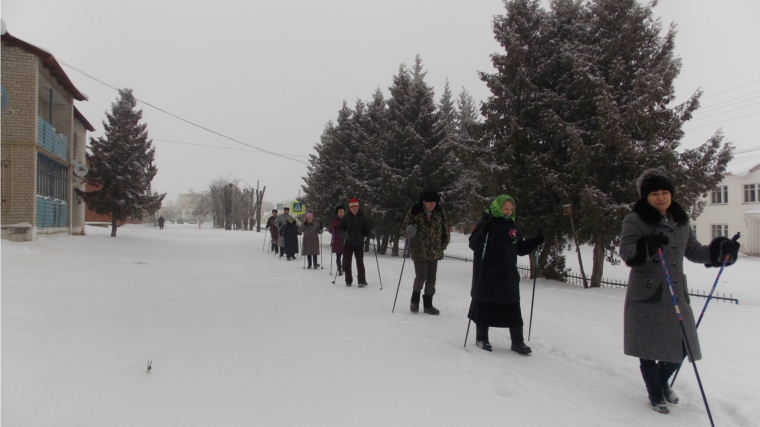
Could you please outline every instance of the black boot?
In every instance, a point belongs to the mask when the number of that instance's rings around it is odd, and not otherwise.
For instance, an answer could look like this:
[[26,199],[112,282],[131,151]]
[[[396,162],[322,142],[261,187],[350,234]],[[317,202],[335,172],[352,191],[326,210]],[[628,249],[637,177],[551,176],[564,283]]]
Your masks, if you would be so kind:
[[641,365],[640,368],[648,393],[650,404],[655,411],[665,414],[669,413],[669,409],[667,408],[660,381],[659,367],[655,364],[653,365]]
[[439,315],[440,311],[433,306],[432,303],[433,296],[432,295],[430,296],[424,295],[422,296],[423,302],[423,307],[424,307],[423,311],[428,314],[435,315]]
[[659,375],[659,379],[665,400],[669,403],[673,404],[677,404],[679,401],[677,394],[673,391],[669,384],[669,379],[672,375],[681,365],[680,363],[664,362],[658,362]]
[[420,292],[418,291],[413,291],[411,298],[410,311],[413,313],[417,313],[419,312]]
[[476,325],[476,345],[480,348],[487,351],[492,351],[492,347],[489,340],[488,335],[489,328],[490,327],[486,326]]
[[524,343],[523,326],[521,325],[519,326],[514,326],[509,328],[510,332],[511,342],[512,340],[511,350],[523,355],[527,355],[531,353],[532,349]]

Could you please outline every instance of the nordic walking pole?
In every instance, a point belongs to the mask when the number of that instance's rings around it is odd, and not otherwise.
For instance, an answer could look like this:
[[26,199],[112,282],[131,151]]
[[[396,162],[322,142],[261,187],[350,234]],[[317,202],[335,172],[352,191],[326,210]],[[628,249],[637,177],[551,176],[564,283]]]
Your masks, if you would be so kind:
[[[538,267],[539,253],[540,253],[539,249],[541,245],[537,245],[535,253],[535,264],[533,285],[530,314],[529,327],[528,341],[530,341],[531,332],[532,326],[532,319],[535,296],[536,281],[538,274]],[[539,235],[542,235],[542,229],[543,219],[539,226]]]
[[[332,284],[336,284],[334,283],[336,282],[339,270],[337,268],[336,270],[334,280],[333,279]],[[344,238],[343,241],[344,246],[345,246],[346,238]],[[345,255],[343,260],[344,262],[345,264]],[[337,233],[337,228],[336,231]]]
[[658,248],[658,254],[665,274],[666,280],[674,307],[684,343],[686,348],[688,357],[691,361],[704,403],[712,427],[714,427],[714,424],[711,413],[696,365],[696,361],[693,357],[693,355],[686,331],[683,322],[683,318],[679,308],[678,303],[667,267],[662,248]]
[[[488,239],[490,232],[486,234],[486,236],[483,251],[481,258],[481,265],[479,269],[478,274],[474,280],[478,280],[483,266],[483,262],[485,255],[485,250]],[[464,343],[464,347],[466,347],[467,340],[469,333],[471,323],[472,319],[469,318],[469,314],[472,310],[472,307],[475,300],[471,299],[470,309],[468,311],[468,325]]]
[[383,288],[381,276],[379,267],[378,254],[378,245],[379,243],[376,235],[375,238],[376,242],[375,247],[375,255],[378,272],[378,275],[380,283],[380,290],[384,289]]
[[[269,232],[268,229],[264,231],[268,234],[265,235],[264,246],[266,246],[267,236],[267,235],[271,233]],[[271,249],[271,242],[270,244],[270,248],[267,249],[267,253],[268,255]],[[270,242],[271,240],[271,235],[270,237]],[[262,250],[263,252],[263,247]]]
[[406,239],[405,244],[403,255],[402,267],[397,288],[396,297],[395,295],[392,313],[395,311],[395,307],[400,287],[401,280],[403,273],[405,262],[408,254],[409,244],[411,240],[416,234],[416,228],[411,225],[406,228],[406,233],[408,238]]
[[529,330],[528,337],[527,341],[530,341],[531,332],[532,328],[532,319],[535,296],[536,281],[538,274],[538,263],[539,251],[537,246],[536,250],[535,261],[535,267],[533,285],[531,304],[530,316],[529,323]]
[[[322,240],[323,233],[320,233],[320,265],[321,269],[324,269],[323,264],[323,246],[322,248],[323,242],[323,238]],[[320,220],[320,229],[322,228],[322,224]]]
[[[471,323],[471,319],[468,319],[468,324],[465,338],[463,347],[466,347],[466,345],[469,333]],[[471,302],[470,307],[468,311],[468,316],[472,309],[474,299],[473,301],[471,298]]]
[[[307,268],[306,267],[306,256],[302,254],[303,262],[303,269]],[[303,237],[301,237],[301,248],[300,248],[303,253]]]
[[[265,246],[266,246],[267,236],[265,235],[264,243],[262,247],[262,251],[263,251]],[[269,253],[269,250],[266,252]],[[266,229],[265,232],[267,231]]]
[[[698,328],[700,324],[705,312],[708,305],[711,300],[722,273],[730,257],[730,254],[725,256],[720,269],[706,301],[702,309],[701,313],[697,322],[696,323],[696,328]],[[680,370],[680,365],[675,372],[673,378],[671,382],[671,387],[673,386]],[[740,233],[736,233],[731,240],[735,242],[740,238]]]

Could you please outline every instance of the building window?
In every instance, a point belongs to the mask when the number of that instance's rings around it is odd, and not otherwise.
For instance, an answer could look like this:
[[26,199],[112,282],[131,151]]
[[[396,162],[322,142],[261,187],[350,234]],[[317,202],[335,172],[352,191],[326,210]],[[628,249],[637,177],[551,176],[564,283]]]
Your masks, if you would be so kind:
[[714,239],[718,237],[728,237],[728,225],[726,224],[713,224],[712,226],[711,224],[712,232],[712,239]]
[[67,184],[67,168],[63,165],[38,152],[37,177],[37,195],[49,197],[61,200],[66,200]]
[[719,186],[711,192],[711,204],[728,204],[728,186]]
[[744,190],[744,203],[752,203],[760,201],[760,184],[747,184],[743,186]]

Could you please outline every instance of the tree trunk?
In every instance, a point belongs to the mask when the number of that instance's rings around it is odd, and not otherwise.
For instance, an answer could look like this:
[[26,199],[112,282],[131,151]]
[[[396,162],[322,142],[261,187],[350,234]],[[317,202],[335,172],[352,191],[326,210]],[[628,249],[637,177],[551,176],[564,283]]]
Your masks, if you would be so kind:
[[117,219],[115,215],[112,215],[112,224],[111,237],[116,237],[117,231]]
[[389,240],[389,235],[384,235],[382,239],[381,248],[381,254],[385,255],[387,252]]
[[603,242],[604,240],[602,235],[597,235],[594,239],[593,266],[592,274],[591,279],[591,288],[601,287],[601,283],[604,265],[605,253]]
[[393,243],[394,243],[392,251],[392,256],[399,256],[399,245],[400,235],[397,234],[393,236]]

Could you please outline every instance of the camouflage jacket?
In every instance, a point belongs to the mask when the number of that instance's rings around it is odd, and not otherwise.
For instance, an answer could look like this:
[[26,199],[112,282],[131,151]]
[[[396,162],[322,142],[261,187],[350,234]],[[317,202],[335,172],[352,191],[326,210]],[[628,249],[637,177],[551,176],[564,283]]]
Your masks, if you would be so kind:
[[407,213],[404,220],[401,232],[402,236],[407,237],[405,230],[408,225],[414,225],[417,230],[416,234],[411,241],[411,257],[413,261],[430,261],[443,259],[443,253],[450,241],[450,224],[443,208],[438,203],[433,211],[429,222],[423,210],[422,202],[417,202]]

